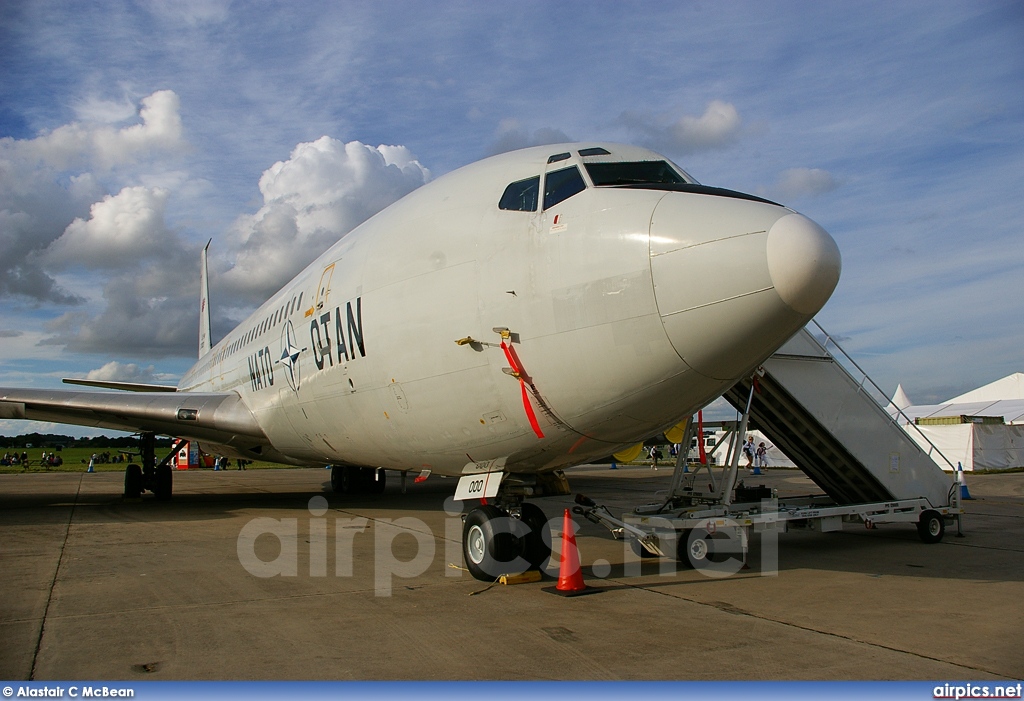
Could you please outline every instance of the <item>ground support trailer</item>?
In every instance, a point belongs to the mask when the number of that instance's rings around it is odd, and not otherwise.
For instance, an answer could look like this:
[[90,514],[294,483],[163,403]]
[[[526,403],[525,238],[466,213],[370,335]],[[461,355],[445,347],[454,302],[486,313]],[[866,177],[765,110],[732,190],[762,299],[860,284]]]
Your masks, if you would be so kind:
[[[724,395],[741,412],[737,430],[729,438],[727,468],[717,471],[705,465],[690,473],[685,464],[686,449],[680,451],[669,492],[661,502],[641,506],[619,519],[585,497],[579,498],[576,513],[608,527],[616,537],[627,537],[639,555],[674,557],[693,564],[727,553],[745,560],[751,533],[775,535],[793,530],[836,531],[853,522],[869,528],[886,523],[915,524],[922,542],[933,543],[942,539],[947,525],[956,524],[958,535],[963,535],[959,483],[937,463],[946,459],[931,443],[925,450],[906,433],[916,426],[900,427],[900,412],[886,401],[884,394],[817,324],[817,335],[804,328],[750,376]],[[774,490],[737,483],[741,447],[749,422],[767,435],[822,489],[824,495],[779,500]],[[682,445],[688,446],[694,430],[692,419],[686,429]],[[706,488],[700,474],[707,468]]]

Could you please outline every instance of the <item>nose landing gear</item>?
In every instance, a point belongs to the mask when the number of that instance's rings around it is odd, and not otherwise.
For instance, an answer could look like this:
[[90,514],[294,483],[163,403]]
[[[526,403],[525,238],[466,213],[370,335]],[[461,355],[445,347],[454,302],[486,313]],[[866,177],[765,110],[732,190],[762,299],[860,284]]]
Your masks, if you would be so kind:
[[504,509],[491,504],[482,505],[471,510],[465,518],[463,529],[463,553],[467,568],[473,577],[482,581],[493,581],[506,574],[519,574],[530,569],[539,569],[551,555],[551,538],[547,518],[540,508],[530,503],[523,503]]

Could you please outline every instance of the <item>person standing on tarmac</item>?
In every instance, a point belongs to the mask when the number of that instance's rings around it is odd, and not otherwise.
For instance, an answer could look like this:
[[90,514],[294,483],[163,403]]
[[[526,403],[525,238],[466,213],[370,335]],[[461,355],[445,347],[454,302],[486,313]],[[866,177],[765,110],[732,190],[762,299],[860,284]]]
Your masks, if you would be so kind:
[[755,466],[762,468],[767,468],[769,465],[769,461],[767,455],[767,449],[765,442],[761,441],[756,449],[755,458]]
[[658,462],[662,455],[660,451],[657,446],[652,446],[649,452],[649,456],[651,460],[651,467],[656,471],[658,466]]
[[743,445],[742,449],[747,459],[747,463],[746,468],[750,469],[753,466],[755,455],[754,437],[749,435],[747,440]]

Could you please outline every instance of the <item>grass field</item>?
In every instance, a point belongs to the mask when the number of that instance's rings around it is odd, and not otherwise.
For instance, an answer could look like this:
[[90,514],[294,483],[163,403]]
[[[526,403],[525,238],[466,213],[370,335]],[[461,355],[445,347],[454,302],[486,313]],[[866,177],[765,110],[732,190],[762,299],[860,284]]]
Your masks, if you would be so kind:
[[[57,454],[64,460],[63,465],[56,467],[41,465],[42,452],[52,453],[52,449],[35,448],[29,449],[19,449],[0,449],[0,457],[4,452],[15,453],[28,452],[29,464],[27,468],[20,466],[0,466],[0,474],[40,473],[47,472],[86,472],[90,456],[94,453],[110,452],[111,457],[121,454],[118,449],[110,448],[101,449],[95,448],[65,448]],[[98,472],[123,472],[128,462],[139,462],[139,456],[125,453],[127,460],[119,463],[96,463],[94,469]],[[247,465],[245,469],[285,468],[291,466],[274,463],[257,461]],[[161,460],[169,449],[157,447],[157,459]],[[235,461],[231,460],[231,469],[235,469]]]

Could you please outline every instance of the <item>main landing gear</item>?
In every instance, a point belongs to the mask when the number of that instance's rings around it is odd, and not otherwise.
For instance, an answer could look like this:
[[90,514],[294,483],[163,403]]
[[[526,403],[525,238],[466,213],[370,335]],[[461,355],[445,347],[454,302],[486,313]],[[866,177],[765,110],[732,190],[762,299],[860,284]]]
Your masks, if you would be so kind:
[[126,466],[124,485],[124,498],[140,498],[142,493],[147,490],[152,491],[158,500],[168,500],[172,497],[173,485],[173,480],[170,462],[185,441],[179,441],[159,464],[155,464],[155,433],[142,433],[141,438],[141,459],[142,465],[132,463]]
[[334,493],[351,495],[366,494],[383,494],[386,484],[386,474],[382,468],[362,467],[339,465],[333,465],[331,469],[331,486]]

